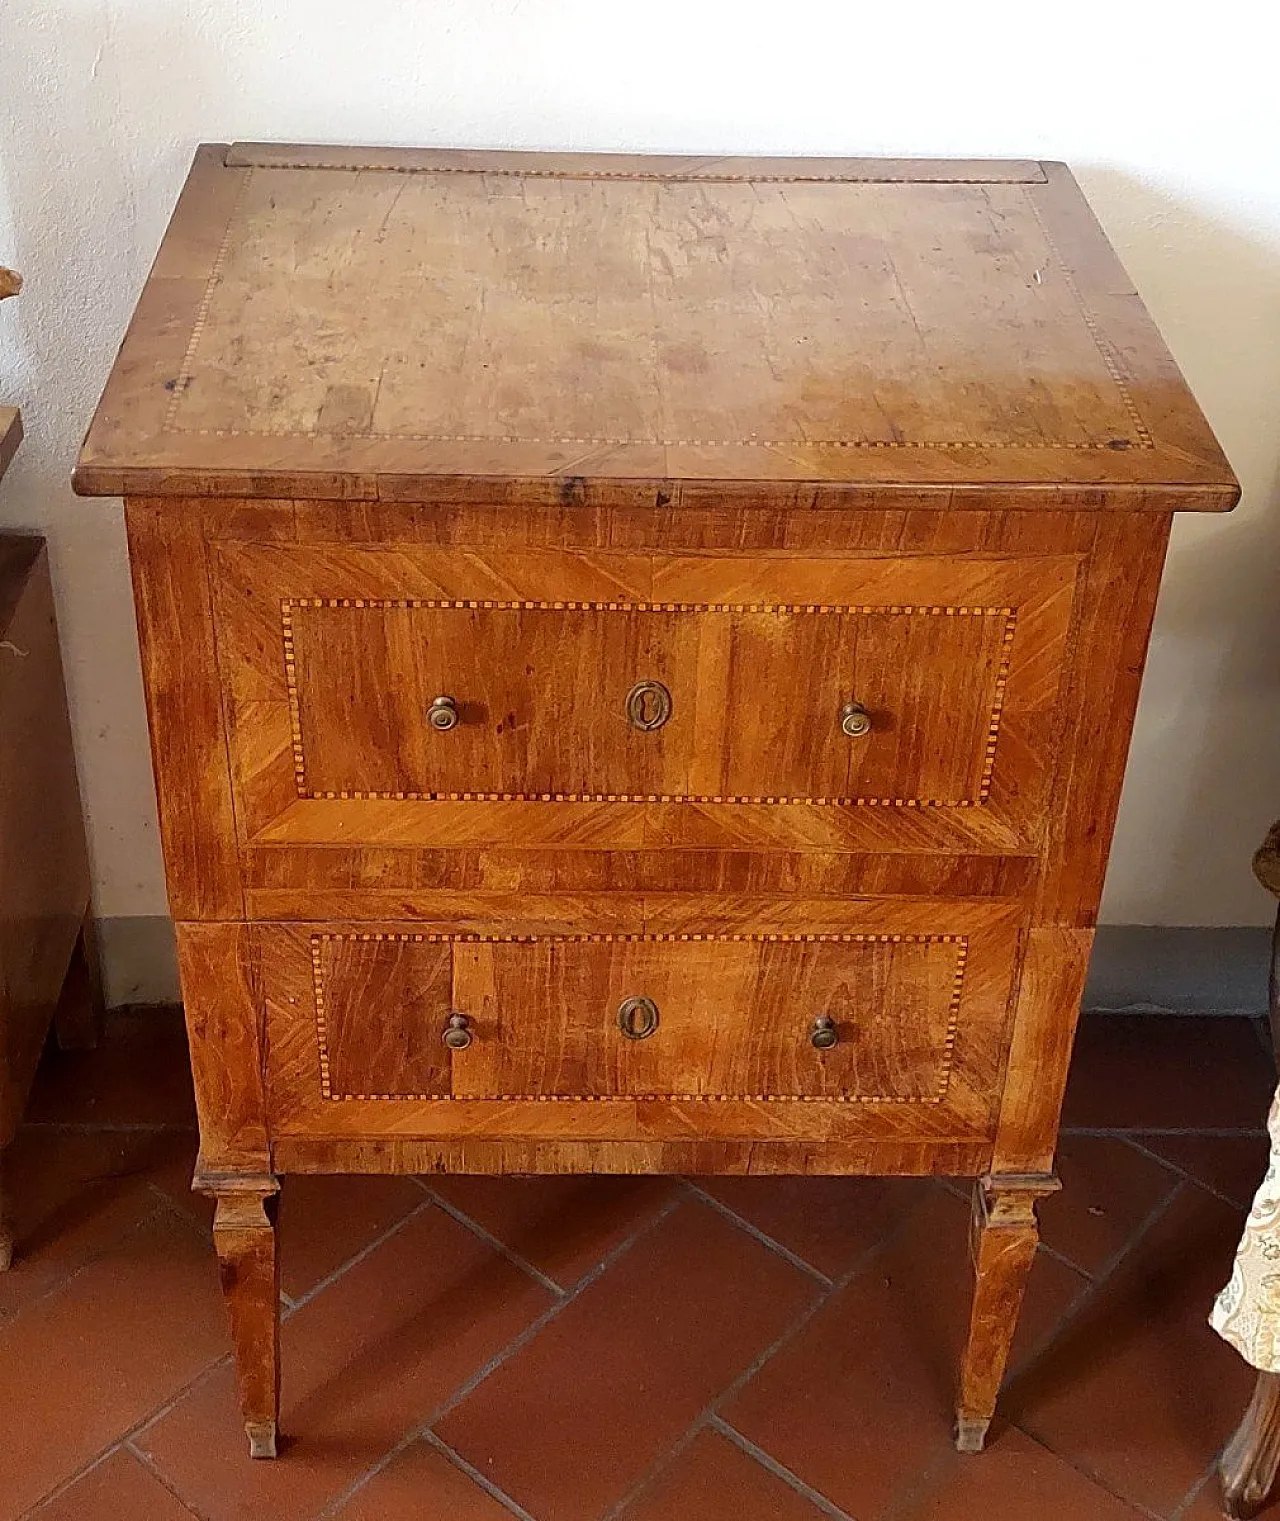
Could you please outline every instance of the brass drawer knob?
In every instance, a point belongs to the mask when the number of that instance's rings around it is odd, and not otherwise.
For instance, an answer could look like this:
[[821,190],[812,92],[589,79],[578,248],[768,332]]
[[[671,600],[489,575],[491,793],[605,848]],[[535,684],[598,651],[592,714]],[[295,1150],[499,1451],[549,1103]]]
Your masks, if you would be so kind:
[[661,682],[646,680],[637,683],[628,694],[626,701],[626,715],[631,725],[644,733],[660,729],[669,719],[672,709],[671,693]]
[[642,1040],[652,1035],[659,1026],[659,1009],[652,999],[642,996],[624,998],[618,1009],[617,1022],[622,1034],[630,1040]]
[[458,724],[459,720],[458,706],[454,698],[446,695],[439,695],[431,703],[427,712],[427,719],[432,728],[442,732],[450,730]]
[[817,1049],[824,1050],[834,1047],[839,1042],[839,1032],[831,1016],[824,1014],[817,1016],[814,1020],[810,1035],[811,1044]]
[[452,1013],[449,1017],[442,1038],[445,1045],[451,1050],[460,1051],[469,1047],[474,1038],[471,1030],[468,1016],[461,1013]]
[[856,702],[848,702],[840,709],[840,724],[842,732],[849,737],[863,737],[871,731],[872,723],[870,715],[862,705]]

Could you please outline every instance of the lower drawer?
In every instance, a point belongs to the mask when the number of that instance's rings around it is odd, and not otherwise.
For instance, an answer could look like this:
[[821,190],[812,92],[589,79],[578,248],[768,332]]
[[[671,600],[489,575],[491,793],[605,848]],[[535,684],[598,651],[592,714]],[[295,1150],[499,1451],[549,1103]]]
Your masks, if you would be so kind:
[[[806,934],[760,927],[732,931],[596,934],[429,933],[410,926],[270,926],[257,930],[266,1001],[268,1102],[274,1134],[442,1136],[488,1131],[612,1139],[677,1133],[685,1137],[988,1136],[993,1132],[1018,944],[1018,915],[1005,904],[938,904],[934,928],[901,928],[896,907],[872,905]],[[908,909],[912,925],[931,920],[916,902]]]

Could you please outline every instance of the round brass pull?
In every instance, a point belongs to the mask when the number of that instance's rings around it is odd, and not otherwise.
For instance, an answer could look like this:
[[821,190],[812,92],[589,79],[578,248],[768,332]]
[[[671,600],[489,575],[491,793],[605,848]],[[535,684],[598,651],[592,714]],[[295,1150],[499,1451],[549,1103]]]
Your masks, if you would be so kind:
[[859,703],[850,701],[840,709],[840,724],[842,732],[849,737],[863,737],[871,731],[872,721],[869,712]]
[[459,720],[458,706],[454,698],[446,695],[439,695],[432,701],[427,711],[427,719],[432,728],[442,732],[450,730],[458,724]]
[[449,1017],[442,1038],[444,1044],[450,1049],[456,1051],[465,1050],[474,1041],[468,1016],[454,1012]]
[[831,1016],[823,1014],[815,1017],[810,1035],[811,1044],[817,1049],[824,1050],[834,1047],[839,1042],[839,1032]]
[[669,691],[661,682],[646,680],[637,683],[628,694],[626,701],[626,714],[631,726],[643,732],[649,732],[661,728],[669,719],[672,709],[672,699]]
[[650,1036],[657,1030],[660,1016],[657,1005],[652,999],[642,996],[633,996],[623,1000],[618,1009],[617,1022],[621,1032],[627,1039],[642,1040]]

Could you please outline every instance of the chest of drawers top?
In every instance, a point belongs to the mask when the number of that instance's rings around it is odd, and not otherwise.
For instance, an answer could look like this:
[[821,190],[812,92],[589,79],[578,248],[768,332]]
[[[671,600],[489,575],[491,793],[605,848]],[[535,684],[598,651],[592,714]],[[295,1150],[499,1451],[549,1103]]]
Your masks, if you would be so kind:
[[1229,508],[1236,484],[1194,400],[1065,166],[1030,162],[656,158],[239,145],[201,148],[81,455],[75,485],[86,494],[382,499],[675,507],[707,498],[783,508],[820,502],[863,506],[883,496],[911,505]]

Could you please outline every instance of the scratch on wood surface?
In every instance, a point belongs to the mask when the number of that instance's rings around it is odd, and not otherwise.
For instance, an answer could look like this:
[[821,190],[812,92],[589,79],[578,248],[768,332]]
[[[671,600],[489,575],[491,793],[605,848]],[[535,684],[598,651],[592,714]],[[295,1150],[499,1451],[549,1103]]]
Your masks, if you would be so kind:
[[10,640],[0,641],[0,650],[14,655],[20,658],[26,658],[29,652],[20,648]]

